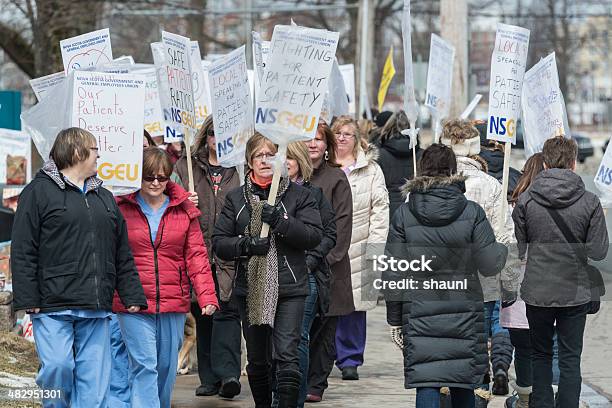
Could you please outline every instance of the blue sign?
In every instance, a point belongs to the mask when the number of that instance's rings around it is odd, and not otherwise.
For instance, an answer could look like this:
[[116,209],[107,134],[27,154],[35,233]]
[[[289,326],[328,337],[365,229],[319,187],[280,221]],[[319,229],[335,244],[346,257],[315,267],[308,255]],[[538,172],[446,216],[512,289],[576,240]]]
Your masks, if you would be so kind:
[[0,91],[0,128],[16,130],[21,130],[21,122],[20,118],[21,110],[21,93],[17,91]]

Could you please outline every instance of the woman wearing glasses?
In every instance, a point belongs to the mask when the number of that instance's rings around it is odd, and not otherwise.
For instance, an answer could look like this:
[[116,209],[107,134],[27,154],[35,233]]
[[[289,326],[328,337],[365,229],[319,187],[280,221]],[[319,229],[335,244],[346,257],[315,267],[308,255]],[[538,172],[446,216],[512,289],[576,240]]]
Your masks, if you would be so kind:
[[352,117],[340,116],[333,124],[332,128],[337,140],[337,160],[346,174],[351,186],[353,206],[353,230],[349,252],[351,267],[351,277],[355,309],[353,313],[339,318],[336,333],[336,365],[342,372],[343,380],[359,380],[357,367],[362,365],[366,339],[366,311],[374,308],[377,303],[377,294],[373,289],[374,276],[366,276],[366,252],[368,245],[382,245],[386,242],[389,223],[389,196],[386,188],[384,175],[380,167],[376,162],[378,158],[378,150],[373,146],[368,146],[360,136],[358,124]]
[[[273,358],[276,366],[276,388],[279,400],[279,408],[296,407],[301,377],[299,366],[298,346],[300,342],[306,295],[310,293],[305,251],[314,249],[322,240],[322,227],[317,203],[308,189],[281,177],[274,207],[267,203],[273,176],[273,166],[277,148],[270,140],[257,133],[247,141],[246,157],[250,170],[246,176],[244,186],[233,190],[227,195],[225,205],[217,221],[213,235],[213,247],[216,255],[222,259],[236,262],[236,278],[234,291],[240,310],[247,347],[247,370],[249,383],[256,407],[271,407],[272,392],[270,375]],[[263,222],[270,226],[269,238],[260,238]]]
[[188,198],[190,194],[169,179],[173,165],[163,150],[154,147],[143,150],[143,178],[140,191],[118,198],[118,205],[127,223],[129,243],[147,300],[148,308],[145,313],[127,314],[117,295],[113,303],[113,311],[117,313],[122,335],[128,352],[131,383],[130,401],[132,406],[170,407],[172,390],[174,385],[179,351],[182,344],[185,317],[190,308],[190,281],[195,293],[203,315],[212,315],[218,307],[214,284],[198,219],[200,212]]

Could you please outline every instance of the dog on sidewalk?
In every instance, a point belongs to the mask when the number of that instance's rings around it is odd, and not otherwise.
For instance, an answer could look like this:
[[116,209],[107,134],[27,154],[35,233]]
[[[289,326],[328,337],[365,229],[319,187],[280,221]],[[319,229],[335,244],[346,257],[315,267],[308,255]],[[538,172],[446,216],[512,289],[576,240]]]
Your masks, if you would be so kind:
[[197,346],[196,348],[197,341],[196,322],[194,317],[190,311],[187,315],[184,328],[184,338],[181,350],[180,351],[178,357],[177,373],[180,375],[188,374],[194,367],[195,363],[197,360]]

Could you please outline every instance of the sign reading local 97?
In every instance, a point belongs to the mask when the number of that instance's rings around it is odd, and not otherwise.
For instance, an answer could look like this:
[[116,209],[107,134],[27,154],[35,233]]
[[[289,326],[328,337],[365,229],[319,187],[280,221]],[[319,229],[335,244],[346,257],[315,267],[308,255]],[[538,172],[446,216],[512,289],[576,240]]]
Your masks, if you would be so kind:
[[316,131],[325,93],[328,88],[327,82],[332,68],[339,37],[338,32],[294,26],[279,26],[275,27],[270,46],[270,52],[257,97],[257,106],[255,118],[255,128],[277,144],[301,140],[309,140],[315,137]]
[[145,85],[144,79],[141,75],[101,73],[85,71],[77,71],[74,75],[74,83],[72,99],[72,114],[71,125],[87,130],[96,137],[99,156],[98,163],[98,177],[110,186],[139,187],[141,183]]
[[530,30],[523,28],[499,23],[497,27],[495,46],[492,56],[489,101],[487,139],[495,140],[501,142],[507,142],[516,143],[516,130],[521,111],[521,94],[528,52]]

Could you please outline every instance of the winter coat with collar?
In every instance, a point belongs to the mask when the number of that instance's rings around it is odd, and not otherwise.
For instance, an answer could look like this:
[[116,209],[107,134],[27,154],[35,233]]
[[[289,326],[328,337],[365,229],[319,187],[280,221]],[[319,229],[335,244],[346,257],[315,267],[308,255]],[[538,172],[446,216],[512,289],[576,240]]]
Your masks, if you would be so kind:
[[[281,206],[289,222],[271,231],[275,238],[277,254],[279,293],[279,297],[304,296],[309,294],[308,272],[305,261],[305,251],[315,249],[321,241],[323,233],[319,211],[316,201],[308,189],[291,182],[287,189],[277,202],[277,206]],[[224,207],[216,223],[212,238],[215,254],[223,260],[235,262],[236,275],[234,289],[237,296],[246,296],[248,290],[247,283],[248,257],[243,256],[243,249],[248,238],[244,235],[251,218],[251,211],[245,200],[245,190],[247,183],[240,187],[233,190],[227,195]],[[264,189],[253,183],[253,193],[263,200],[267,199],[270,188]]]
[[389,227],[389,195],[385,185],[385,177],[380,167],[376,162],[378,155],[378,151],[374,146],[370,146],[367,152],[359,150],[354,169],[349,173],[348,178],[352,190],[353,212],[351,244],[349,251],[351,266],[351,278],[353,294],[353,299],[356,311],[367,311],[376,307],[378,295],[373,285],[375,276],[369,272],[371,270],[366,263],[366,252],[381,253],[376,249],[382,249],[386,241]]
[[[377,161],[384,175],[386,185],[389,195],[389,213],[391,217],[397,209],[404,201],[401,190],[406,181],[414,177],[414,167],[412,150],[410,147],[410,138],[401,134],[389,139],[379,145],[379,157]],[[420,156],[420,150],[417,145],[417,157]]]
[[335,213],[331,205],[323,193],[322,189],[313,185],[309,181],[302,185],[309,189],[317,204],[321,219],[323,230],[322,238],[320,243],[316,248],[306,251],[306,256],[311,256],[318,262],[314,270],[309,270],[310,273],[314,275],[316,281],[318,294],[317,301],[319,308],[318,310],[321,315],[325,315],[329,311],[330,297],[330,289],[331,271],[326,258],[336,244],[336,232]]
[[[165,191],[169,198],[169,203],[160,221],[158,232],[154,243],[151,238],[149,224],[136,199],[138,192],[116,198],[118,205],[127,223],[129,245],[132,251],[140,279],[147,299],[148,307],[146,313],[186,313],[190,311],[190,282],[191,282],[199,304],[202,308],[208,305],[214,305],[219,308],[209,262],[198,220],[200,212],[188,199],[189,193],[175,183],[169,181]],[[114,312],[126,312],[123,306],[116,295],[112,306]]]
[[457,175],[449,177],[419,177],[406,183],[405,191],[410,193],[409,201],[398,208],[392,219],[385,255],[407,260],[423,257],[431,261],[430,271],[416,272],[394,272],[390,270],[383,272],[382,280],[399,280],[413,276],[421,284],[428,279],[445,280],[468,280],[468,292],[464,291],[390,290],[384,292],[387,302],[387,322],[393,326],[402,326],[403,341],[405,388],[444,386],[470,388],[482,383],[488,364],[483,305],[476,271],[492,274],[499,273],[505,263],[507,248],[497,242],[484,210],[476,203],[465,198],[464,176]]
[[340,316],[347,315],[354,311],[353,297],[352,292],[350,262],[348,252],[350,246],[352,233],[352,214],[353,210],[351,188],[345,173],[338,167],[332,167],[324,161],[314,170],[311,180],[312,184],[321,188],[324,195],[330,203],[335,214],[336,232],[336,244],[327,255],[326,259],[331,271],[330,284],[330,302],[327,316]]
[[601,260],[606,257],[609,243],[604,214],[598,197],[592,193],[587,191],[581,178],[571,170],[563,169],[549,169],[538,174],[527,191],[521,194],[512,214],[519,251],[519,258],[524,259],[528,247],[525,276],[521,285],[521,298],[529,305],[547,307],[560,307],[581,305],[591,301],[589,280],[587,273],[574,250],[575,245],[569,246],[564,236],[551,217],[547,209],[555,210],[566,223],[577,239],[586,244],[586,253],[591,260]]
[[[493,177],[484,172],[481,164],[477,161],[469,157],[457,156],[457,172],[468,177],[465,182],[467,199],[476,202],[483,208],[488,219],[495,233],[496,239],[501,242],[507,243],[510,236],[506,228],[500,230],[499,225],[500,212],[503,204],[502,187],[500,183]],[[501,286],[499,274],[489,277],[481,274],[480,277],[485,302],[500,300],[501,295]],[[511,222],[507,218],[506,223]]]
[[[219,288],[219,296],[222,301],[229,301],[231,295],[232,285],[235,273],[233,263],[220,260],[214,253],[211,241],[215,223],[220,214],[224,204],[226,195],[235,188],[240,186],[239,175],[235,168],[223,168],[222,173],[222,178],[216,194],[213,189],[213,185],[210,175],[210,165],[206,151],[202,153],[197,153],[192,156],[192,167],[195,191],[198,195],[199,201],[198,208],[202,211],[199,219],[202,232],[207,249],[210,263],[216,266],[215,271]],[[181,186],[187,189],[189,185],[188,180],[187,159],[185,155],[175,163],[175,173],[179,177]]]
[[86,195],[81,189],[66,181],[53,161],[48,161],[22,193],[13,226],[11,252],[11,267],[13,275],[14,310],[40,308],[42,313],[72,309],[112,310],[113,292],[117,290],[124,305],[146,308],[147,304],[130,249],[125,221],[110,192],[101,187],[102,182],[94,177],[87,179]]

